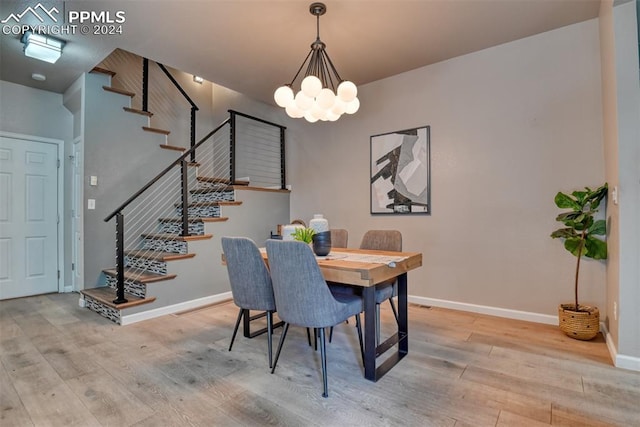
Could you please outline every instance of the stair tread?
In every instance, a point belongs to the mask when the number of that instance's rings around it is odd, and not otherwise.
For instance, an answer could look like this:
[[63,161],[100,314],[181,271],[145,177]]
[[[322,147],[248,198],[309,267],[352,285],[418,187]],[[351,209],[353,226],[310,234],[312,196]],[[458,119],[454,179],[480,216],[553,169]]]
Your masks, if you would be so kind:
[[164,240],[190,241],[195,240],[202,240],[209,239],[214,236],[210,234],[201,235],[181,236],[174,234],[151,233],[142,234],[142,238],[148,238]]
[[89,72],[92,73],[96,73],[108,75],[112,77],[116,76],[116,72],[103,68],[99,67],[95,67]]
[[[144,283],[151,283],[166,280],[171,280],[177,276],[174,274],[166,275],[155,273],[140,269],[136,268],[125,268],[124,273],[125,279],[133,280],[137,282]],[[115,268],[111,269],[107,269],[103,270],[104,273],[113,276],[117,276],[117,272]]]
[[171,134],[170,133],[170,131],[162,129],[150,127],[148,126],[142,126],[142,129],[149,132],[157,133],[167,135]]
[[103,90],[131,97],[131,98],[135,96],[135,93],[121,89],[108,86],[103,86]]
[[196,179],[201,182],[216,183],[231,185],[249,185],[249,181],[240,181],[236,180],[233,184],[230,179],[226,178],[214,177],[205,177],[201,176]]
[[174,146],[166,144],[159,144],[160,147],[164,149],[178,151],[182,152],[186,151],[186,148],[177,146]]
[[144,304],[151,303],[157,299],[154,297],[141,298],[139,297],[125,292],[124,296],[129,302],[118,304],[113,303],[113,301],[116,297],[116,291],[112,288],[106,286],[103,287],[81,290],[80,293],[98,301],[114,309],[122,309]]
[[[229,217],[193,217],[188,219],[189,222],[220,222],[227,221]],[[182,218],[160,218],[159,221],[162,222],[182,222]]]
[[169,252],[164,252],[148,250],[131,250],[124,253],[129,256],[151,260],[165,261],[170,261],[195,257],[196,254],[194,253],[181,254]]
[[146,116],[150,117],[153,116],[153,113],[151,112],[141,110],[128,107],[123,107],[124,111],[132,113]]

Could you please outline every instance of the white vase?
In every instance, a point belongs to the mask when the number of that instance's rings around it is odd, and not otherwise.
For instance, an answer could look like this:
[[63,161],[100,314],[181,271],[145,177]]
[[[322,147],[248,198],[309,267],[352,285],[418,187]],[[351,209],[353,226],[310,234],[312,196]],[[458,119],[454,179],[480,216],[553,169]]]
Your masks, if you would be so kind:
[[326,232],[329,231],[329,225],[328,220],[324,218],[322,214],[314,214],[313,220],[312,218],[309,223],[309,227],[313,229],[316,233]]
[[282,227],[282,240],[289,241],[294,239],[292,235],[298,227],[299,228],[305,228],[301,225],[297,224],[290,224]]

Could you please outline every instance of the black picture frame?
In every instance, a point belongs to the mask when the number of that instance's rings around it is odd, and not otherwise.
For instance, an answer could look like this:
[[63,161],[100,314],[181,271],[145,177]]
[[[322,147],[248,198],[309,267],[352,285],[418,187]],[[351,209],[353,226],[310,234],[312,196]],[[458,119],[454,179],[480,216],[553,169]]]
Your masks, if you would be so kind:
[[374,135],[370,137],[370,213],[374,215],[409,215],[414,214],[431,215],[430,125],[415,128]]

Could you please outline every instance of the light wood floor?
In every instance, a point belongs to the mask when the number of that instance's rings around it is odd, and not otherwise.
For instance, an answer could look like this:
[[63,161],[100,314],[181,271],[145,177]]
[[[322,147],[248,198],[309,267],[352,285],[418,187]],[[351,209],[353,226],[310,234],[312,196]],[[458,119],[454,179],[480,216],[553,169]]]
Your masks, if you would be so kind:
[[[183,426],[289,425],[356,426],[416,425],[425,426],[524,426],[551,425],[600,426],[607,425],[640,426],[640,373],[613,368],[603,338],[586,343],[565,337],[555,327],[442,309],[410,306],[410,354],[376,384],[363,379],[354,322],[339,325],[328,348],[329,398],[322,399],[319,354],[307,345],[304,329],[291,328],[275,375],[268,373],[265,335],[250,340],[239,335],[232,352],[226,351],[237,311],[232,302],[120,327],[85,309],[78,308],[78,294],[54,294],[0,302],[0,426]],[[388,305],[383,306],[383,325],[393,325]]]

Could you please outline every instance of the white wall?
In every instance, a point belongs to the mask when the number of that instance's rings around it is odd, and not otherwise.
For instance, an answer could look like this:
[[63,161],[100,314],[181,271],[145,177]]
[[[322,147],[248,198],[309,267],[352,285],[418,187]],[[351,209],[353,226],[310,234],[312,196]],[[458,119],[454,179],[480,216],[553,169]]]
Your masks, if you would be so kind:
[[[288,173],[293,189],[291,201],[292,216],[307,220],[315,213],[324,213],[333,227],[348,228],[350,246],[357,246],[367,228],[398,229],[403,233],[405,250],[423,252],[423,267],[410,274],[410,295],[550,315],[555,315],[558,304],[572,299],[575,258],[548,235],[561,224],[554,221],[558,211],[553,202],[555,192],[600,185],[604,181],[598,21],[592,20],[453,59],[362,86],[359,90],[361,110],[334,123],[298,124],[288,131]],[[431,125],[432,216],[372,216],[369,212],[369,136],[424,125]],[[605,265],[599,261],[586,261],[581,269],[581,301],[605,308]]]
[[28,87],[0,80],[0,94],[2,101],[0,105],[0,127],[3,131],[63,140],[68,141],[72,136],[72,115],[63,107],[63,98],[61,94]]

